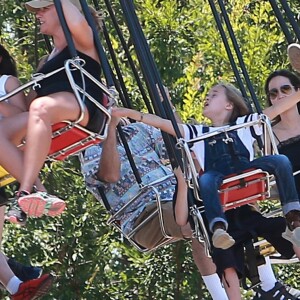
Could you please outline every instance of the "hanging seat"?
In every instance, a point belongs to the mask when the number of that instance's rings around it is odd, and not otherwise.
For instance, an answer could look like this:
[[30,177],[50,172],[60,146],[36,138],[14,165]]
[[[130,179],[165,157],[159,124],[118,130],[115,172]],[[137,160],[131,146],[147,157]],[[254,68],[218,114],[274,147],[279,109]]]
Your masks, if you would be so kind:
[[[79,58],[66,60],[64,67],[80,109],[80,114],[77,120],[72,122],[70,121],[65,121],[52,125],[52,141],[49,153],[47,158],[52,161],[55,160],[63,160],[72,155],[77,154],[92,145],[98,144],[106,138],[108,125],[111,119],[110,110],[115,101],[115,92],[113,88],[109,89],[98,80],[89,74],[86,70],[82,68],[84,61]],[[79,86],[75,82],[72,73],[74,69],[80,70],[82,74],[82,78],[88,78],[94,82],[104,92],[100,103]],[[85,127],[79,124],[82,120],[84,116],[84,101],[90,101],[95,105],[97,112],[95,113],[98,118],[102,118],[102,122],[92,130]]]
[[[141,185],[138,194],[134,197],[121,208],[116,212],[112,212],[109,206],[108,202],[102,192],[101,197],[105,203],[103,203],[107,209],[111,212],[111,216],[107,222],[107,224],[115,227],[138,251],[146,253],[147,252],[151,252],[165,245],[178,241],[179,239],[168,235],[165,229],[163,214],[162,206],[163,202],[161,201],[160,194],[158,190],[158,186],[164,182],[170,180],[173,176],[173,174],[161,178],[147,185]],[[123,232],[120,220],[122,216],[131,205],[138,199],[144,197],[144,195],[150,193],[148,192],[153,192],[155,196],[156,209],[140,223],[136,226],[132,228],[130,232],[126,234]],[[152,219],[158,216],[159,219],[161,232],[163,237],[161,241],[153,248],[147,248],[137,243],[134,238],[134,235],[145,226],[147,226],[147,223]]]
[[[199,137],[192,140],[186,141],[183,139],[179,139],[177,145],[182,153],[185,177],[189,186],[193,191],[196,202],[194,206],[189,208],[195,224],[195,228],[194,235],[200,242],[204,242],[206,248],[206,252],[209,254],[211,250],[210,240],[202,215],[204,208],[200,195],[198,180],[199,173],[196,169],[190,149],[190,145],[216,135],[226,132],[252,126],[259,124],[263,127],[263,146],[270,142],[274,153],[278,154],[276,144],[270,123],[267,117],[261,114],[260,117],[256,120],[237,125],[229,126],[218,131],[205,133]],[[258,201],[267,200],[270,196],[270,189],[275,183],[274,176],[260,169],[249,169],[239,174],[233,174],[225,177],[219,191],[220,197],[220,201],[225,211],[231,209],[233,209],[246,204],[256,203]],[[266,155],[266,146],[261,151],[261,155]]]
[[[14,92],[7,94],[3,99],[9,98],[13,94],[31,86],[34,88],[39,85],[39,81],[51,76],[60,71],[64,70],[67,74],[71,87],[73,88],[74,94],[80,108],[80,113],[78,119],[74,121],[70,121],[66,120],[52,126],[52,141],[47,159],[51,161],[58,161],[63,160],[71,156],[79,153],[88,147],[99,143],[105,139],[107,135],[107,129],[111,119],[110,112],[111,107],[116,100],[116,96],[114,88],[108,88],[82,68],[84,61],[79,58],[66,60],[64,67],[47,74],[38,73],[33,75],[33,80],[19,88]],[[103,96],[100,103],[79,86],[75,82],[72,73],[73,69],[79,69],[82,73],[82,78],[88,78],[94,82],[103,92]],[[80,124],[84,116],[84,101],[91,101],[95,106],[97,119],[102,118],[101,122],[91,129],[86,128]],[[20,146],[26,146],[26,141]]]
[[77,124],[73,124],[72,122],[68,121],[65,121],[52,125],[52,140],[49,153],[47,159],[52,161],[59,160],[63,160],[82,151],[88,147],[97,144],[101,142],[106,138],[106,134],[101,135],[91,131]]
[[[38,86],[40,81],[63,70],[67,73],[70,83],[80,107],[80,114],[77,120],[72,122],[68,120],[52,125],[52,141],[47,160],[54,161],[63,160],[71,156],[79,153],[90,146],[101,142],[106,138],[108,125],[111,119],[110,112],[111,107],[115,100],[116,96],[113,88],[109,89],[91,75],[81,67],[84,63],[83,59],[76,58],[67,60],[64,67],[56,70],[47,74],[34,74],[31,81],[19,87],[13,91],[0,98],[1,102],[20,92],[28,88],[32,87],[33,89]],[[72,75],[72,71],[75,68],[80,69],[82,75],[89,78],[102,89],[103,93],[102,103],[101,104],[75,83]],[[79,124],[84,116],[84,100],[94,103],[97,111],[96,115],[102,118],[102,121],[98,124],[97,128],[89,129]],[[5,170],[0,166],[0,186],[4,186],[16,180]],[[19,147],[23,147],[27,145],[25,140]]]
[[270,180],[273,180],[273,176],[269,175],[269,173],[261,170],[262,169],[249,169],[239,174],[235,174],[228,176],[224,179],[222,184],[219,190],[220,197],[220,201],[225,211],[231,209],[247,204],[259,201],[265,200],[270,197]]

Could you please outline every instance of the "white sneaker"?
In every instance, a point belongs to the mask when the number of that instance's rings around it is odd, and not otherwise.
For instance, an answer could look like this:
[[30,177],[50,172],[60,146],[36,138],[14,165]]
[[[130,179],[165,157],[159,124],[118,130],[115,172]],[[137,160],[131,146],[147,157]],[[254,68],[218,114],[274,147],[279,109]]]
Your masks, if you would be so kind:
[[300,73],[300,45],[296,43],[295,43],[288,45],[287,51],[289,59],[291,65],[294,70]]
[[224,250],[229,248],[235,244],[235,240],[223,229],[221,228],[219,228],[215,230],[212,237],[212,241],[215,248],[220,248]]
[[282,233],[282,237],[287,240],[291,242],[294,245],[300,247],[300,227],[295,228],[292,232],[287,226],[286,229],[284,233]]

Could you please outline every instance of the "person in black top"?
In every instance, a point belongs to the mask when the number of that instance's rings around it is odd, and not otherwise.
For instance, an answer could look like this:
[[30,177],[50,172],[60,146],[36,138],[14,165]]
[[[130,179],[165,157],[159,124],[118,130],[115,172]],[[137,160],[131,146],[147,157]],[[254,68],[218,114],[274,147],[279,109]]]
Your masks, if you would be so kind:
[[[81,113],[79,105],[64,69],[57,73],[41,82],[39,87],[35,89],[35,95],[31,96],[32,101],[29,108],[29,116],[23,162],[23,173],[20,183],[20,187],[16,196],[17,204],[9,211],[8,216],[16,223],[26,215],[39,217],[43,215],[50,215],[48,208],[50,203],[52,212],[57,206],[57,211],[62,212],[65,206],[62,200],[45,192],[33,192],[33,185],[45,161],[50,148],[52,132],[51,125],[66,120],[77,121]],[[66,39],[54,4],[52,0],[46,1],[33,0],[25,3],[27,10],[35,13],[40,25],[41,34],[52,36],[54,48],[50,55],[40,64],[39,73],[47,73],[63,67],[65,62],[70,56]],[[81,6],[79,0],[63,0],[61,3],[66,22],[71,34],[78,56],[85,61],[83,68],[100,81],[100,62],[94,42],[93,32],[81,11]],[[71,71],[76,84],[84,89],[96,100],[100,102],[102,98],[102,93],[100,88],[87,78],[83,81],[80,71]],[[83,119],[79,124],[93,130],[95,125],[91,120],[98,119],[94,105],[90,103],[85,103]]]
[[[272,128],[276,139],[279,153],[286,155],[291,162],[294,172],[300,170],[299,148],[300,144],[300,117],[297,104],[292,107],[292,108],[281,114],[274,120]],[[269,106],[278,101],[283,101],[298,90],[300,89],[300,78],[294,73],[288,70],[276,70],[270,74],[266,81],[265,87],[265,91],[267,95],[267,99]],[[294,177],[298,194],[300,196],[300,174]]]

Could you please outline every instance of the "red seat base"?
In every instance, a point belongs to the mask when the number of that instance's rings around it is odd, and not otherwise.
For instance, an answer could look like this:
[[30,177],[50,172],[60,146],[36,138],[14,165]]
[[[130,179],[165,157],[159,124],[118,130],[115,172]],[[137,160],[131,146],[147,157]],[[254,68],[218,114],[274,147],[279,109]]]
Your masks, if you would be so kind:
[[224,179],[223,183],[219,191],[220,193],[220,200],[224,210],[230,209],[258,201],[264,200],[270,196],[269,179],[269,174],[259,169],[255,170],[251,169],[252,170],[247,170],[241,174],[233,175]]
[[48,156],[48,159],[53,160],[63,160],[69,156],[73,155],[83,150],[92,145],[100,143],[104,139],[98,134],[96,134],[79,125],[74,125],[69,122],[65,121],[52,125],[52,141],[50,149]]

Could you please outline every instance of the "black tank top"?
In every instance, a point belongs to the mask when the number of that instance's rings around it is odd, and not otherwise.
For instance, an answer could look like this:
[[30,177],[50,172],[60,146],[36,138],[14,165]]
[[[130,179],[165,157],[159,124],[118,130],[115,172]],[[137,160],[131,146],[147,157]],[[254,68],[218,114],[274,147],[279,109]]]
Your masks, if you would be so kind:
[[[292,165],[293,169],[294,172],[300,170],[300,157],[299,153],[300,145],[300,134],[299,136],[293,137],[279,143],[277,147],[280,154],[282,154],[286,155],[289,159]],[[299,174],[295,176],[295,181],[298,194],[300,197],[300,174]]]
[[[46,96],[53,93],[64,91],[70,92],[74,93],[72,89],[64,69],[54,75],[47,78],[39,82],[41,87],[36,89],[36,91],[38,96]],[[45,63],[39,71],[39,73],[47,74],[48,73],[63,67],[66,60],[71,58],[69,51],[67,46],[61,52]],[[99,63],[89,56],[81,52],[77,51],[78,56],[84,60],[86,64],[82,67],[99,81],[100,79],[101,71],[101,67]],[[101,103],[102,97],[102,90],[98,86],[85,76],[84,75],[85,83],[85,90]],[[76,69],[76,70],[72,72],[76,84],[83,88],[83,84],[82,77],[80,71]]]

